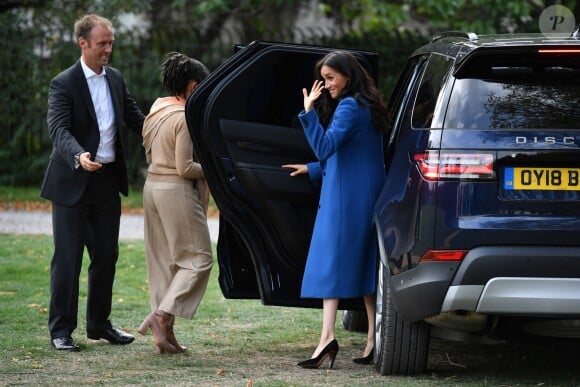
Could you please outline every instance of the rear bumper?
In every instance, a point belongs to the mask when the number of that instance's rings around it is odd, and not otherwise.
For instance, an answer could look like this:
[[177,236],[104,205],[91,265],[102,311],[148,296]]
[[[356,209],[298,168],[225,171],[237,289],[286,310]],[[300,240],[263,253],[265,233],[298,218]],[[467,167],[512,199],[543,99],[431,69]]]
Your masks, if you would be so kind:
[[550,278],[580,278],[580,246],[565,247],[559,246],[486,246],[472,249],[462,261],[450,286],[473,285],[486,285],[492,278],[503,277],[527,277]]
[[501,277],[492,279],[485,285],[451,286],[448,291],[443,301],[442,312],[447,312],[460,310],[473,311],[486,314],[531,315],[544,316],[580,316],[580,278],[533,278]]
[[390,277],[394,304],[399,314],[407,321],[416,321],[445,312],[461,310],[490,314],[561,316],[580,316],[580,247],[496,246],[492,247],[479,247],[471,250],[461,262],[422,262],[415,268]]
[[460,262],[425,262],[420,264],[415,268],[390,277],[393,300],[395,308],[401,317],[406,321],[412,322],[421,320],[427,317],[438,315],[441,310],[441,306],[452,279]]

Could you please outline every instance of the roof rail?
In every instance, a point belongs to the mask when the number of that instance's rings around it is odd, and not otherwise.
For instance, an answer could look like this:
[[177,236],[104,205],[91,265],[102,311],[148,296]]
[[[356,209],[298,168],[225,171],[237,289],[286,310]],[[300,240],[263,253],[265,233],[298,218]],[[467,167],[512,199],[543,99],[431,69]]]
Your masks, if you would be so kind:
[[433,36],[434,37],[430,40],[433,42],[435,41],[443,38],[454,37],[466,39],[470,41],[475,41],[479,40],[479,38],[477,34],[473,32],[455,31],[447,31],[445,32],[439,33]]

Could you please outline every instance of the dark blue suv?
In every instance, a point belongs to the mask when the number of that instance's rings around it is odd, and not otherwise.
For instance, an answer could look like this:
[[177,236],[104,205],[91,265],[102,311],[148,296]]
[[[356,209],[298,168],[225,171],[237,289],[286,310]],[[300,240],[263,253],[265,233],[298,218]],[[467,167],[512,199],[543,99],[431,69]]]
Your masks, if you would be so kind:
[[[379,247],[375,355],[375,367],[381,374],[414,374],[426,371],[430,337],[473,340],[508,339],[520,335],[576,337],[580,336],[580,42],[575,36],[510,35],[484,36],[449,32],[435,37],[411,55],[389,100],[392,127],[384,145],[387,181],[376,206],[375,222]],[[186,110],[188,125],[220,213],[220,233],[217,247],[220,287],[227,298],[259,298],[267,305],[320,307],[319,300],[300,299],[300,286],[319,193],[306,176],[291,178],[281,164],[311,162],[314,158],[295,116],[302,106],[301,88],[312,84],[314,63],[330,49],[256,41],[238,51],[204,81],[189,100]],[[375,53],[354,51],[376,79],[379,58]],[[362,314],[361,299],[341,300],[340,307],[352,315]]]

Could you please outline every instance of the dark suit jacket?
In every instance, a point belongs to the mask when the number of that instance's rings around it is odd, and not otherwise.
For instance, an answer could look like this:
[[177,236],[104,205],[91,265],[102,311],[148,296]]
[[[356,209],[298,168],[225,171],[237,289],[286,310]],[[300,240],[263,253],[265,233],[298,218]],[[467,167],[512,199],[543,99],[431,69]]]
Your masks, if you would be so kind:
[[[41,190],[42,197],[64,206],[74,206],[82,196],[90,176],[90,172],[74,168],[74,156],[80,152],[89,151],[94,161],[100,138],[98,124],[88,85],[79,60],[74,65],[60,73],[50,82],[47,119],[49,134],[53,144],[53,149],[45,175]],[[106,75],[114,109],[117,133],[116,148],[116,160],[120,170],[119,190],[125,197],[128,193],[127,171],[122,132],[125,126],[131,129],[141,137],[144,116],[134,100],[129,93],[121,73],[112,67],[106,67]]]

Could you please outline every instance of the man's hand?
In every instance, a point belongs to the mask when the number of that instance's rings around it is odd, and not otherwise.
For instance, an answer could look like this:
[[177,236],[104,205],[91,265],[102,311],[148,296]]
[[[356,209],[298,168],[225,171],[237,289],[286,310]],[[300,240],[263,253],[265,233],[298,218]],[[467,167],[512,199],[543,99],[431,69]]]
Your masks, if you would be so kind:
[[102,168],[102,164],[100,163],[94,162],[90,160],[91,156],[90,152],[84,152],[80,154],[79,159],[79,163],[81,167],[82,168],[87,171],[92,172],[96,171]]

